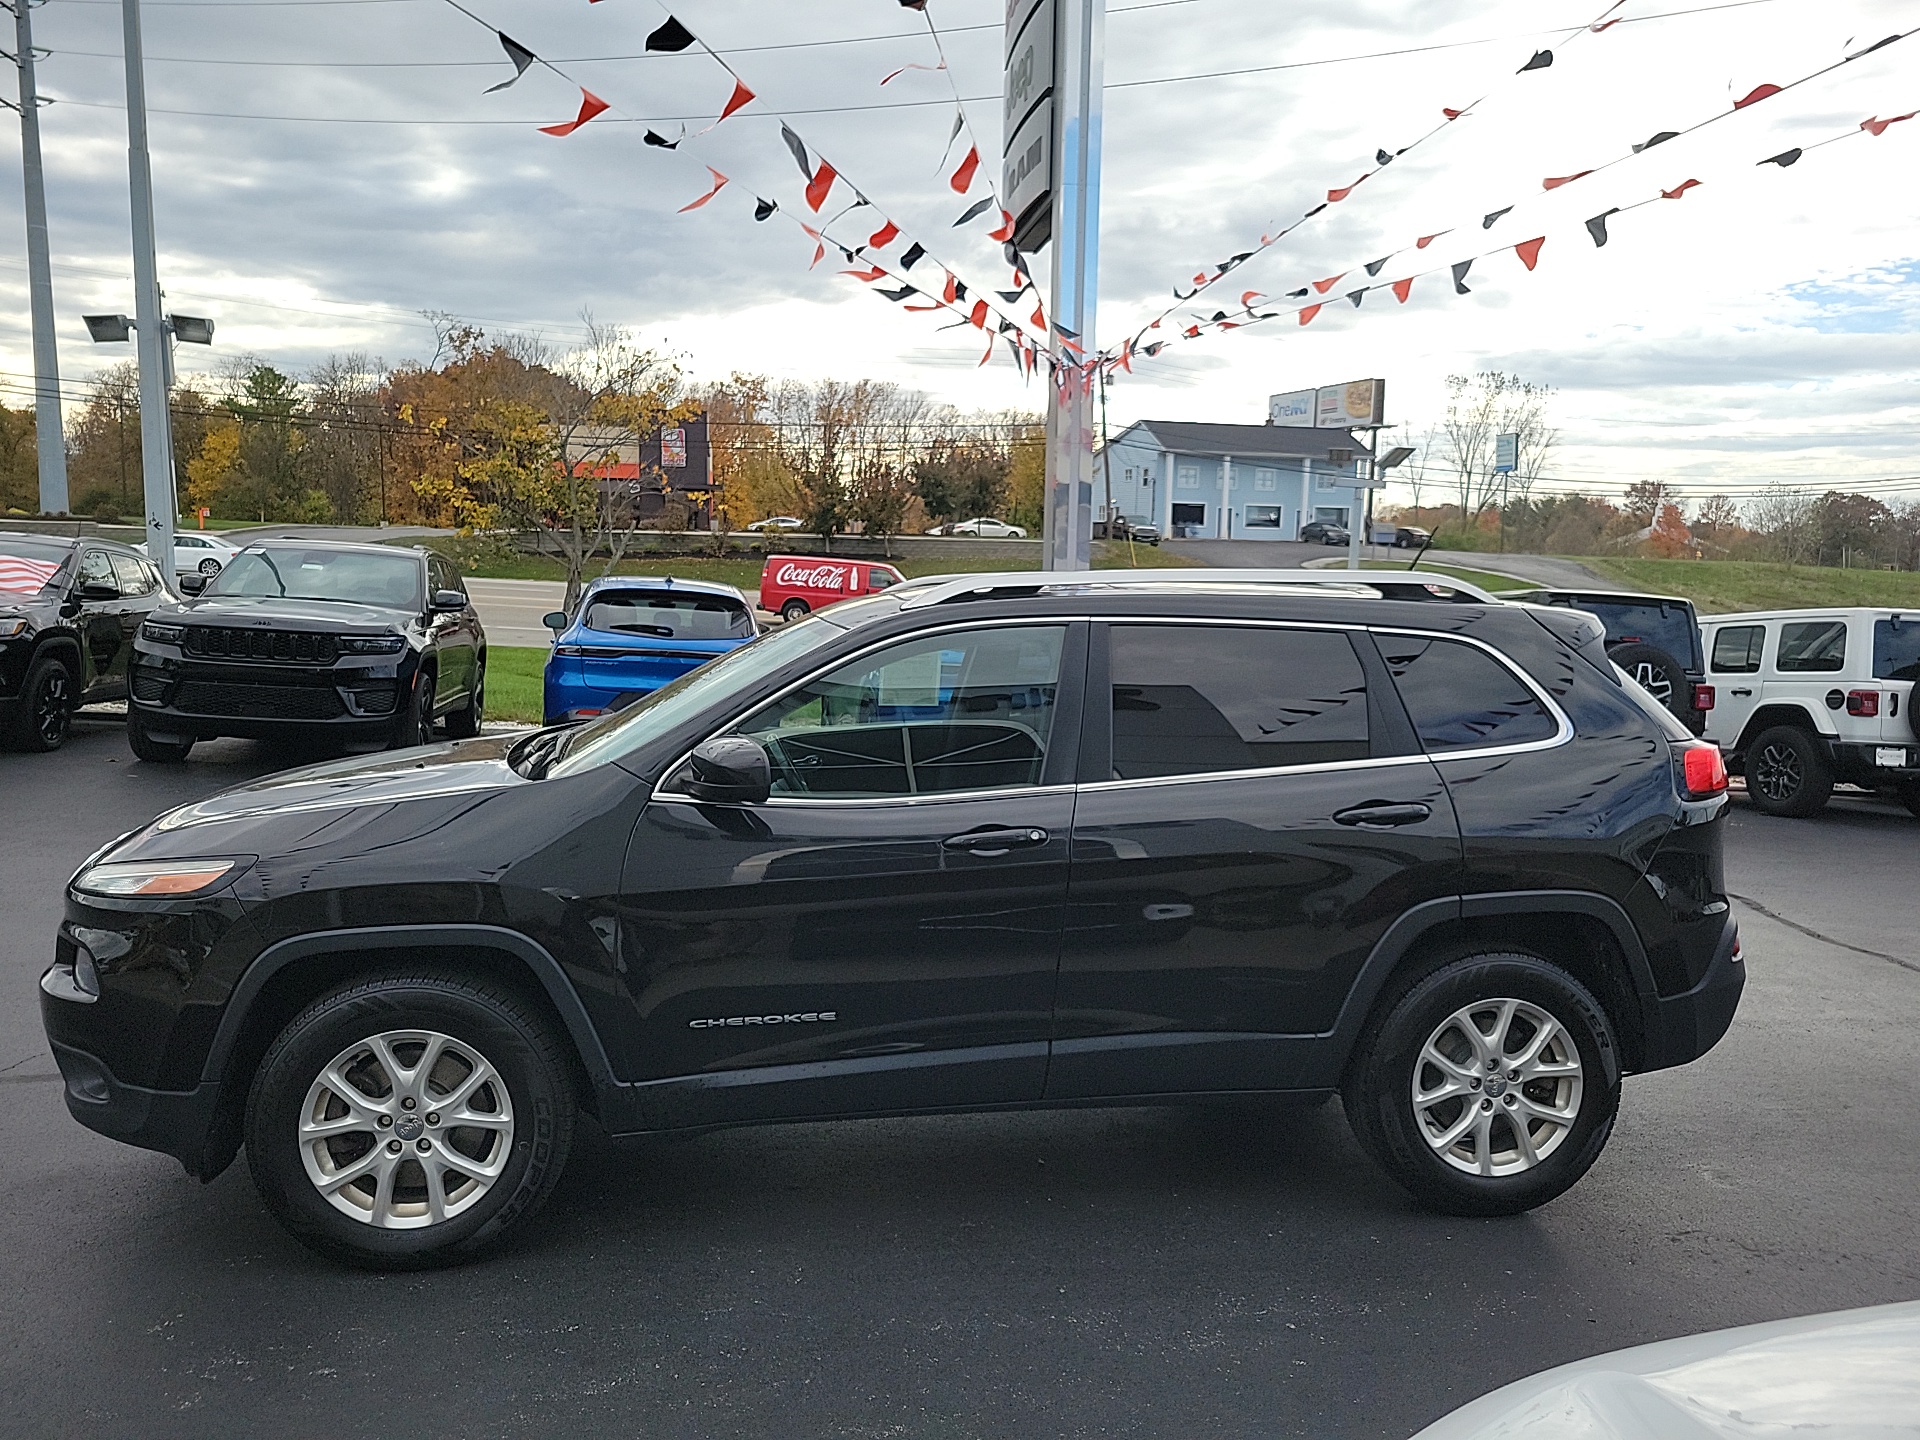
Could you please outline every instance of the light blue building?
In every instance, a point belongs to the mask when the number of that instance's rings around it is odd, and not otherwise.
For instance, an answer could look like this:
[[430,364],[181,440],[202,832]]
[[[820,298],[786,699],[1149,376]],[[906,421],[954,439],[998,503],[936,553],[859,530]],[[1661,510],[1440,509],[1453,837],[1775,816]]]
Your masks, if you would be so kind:
[[[1365,490],[1356,486],[1363,449],[1347,429],[1154,421],[1139,421],[1111,440],[1110,455],[1096,456],[1094,471],[1096,511],[1105,498],[1109,464],[1113,504],[1121,516],[1158,525],[1167,537],[1295,540],[1304,523],[1326,519],[1350,528],[1364,518]],[[1331,453],[1344,450],[1344,464],[1335,464]]]

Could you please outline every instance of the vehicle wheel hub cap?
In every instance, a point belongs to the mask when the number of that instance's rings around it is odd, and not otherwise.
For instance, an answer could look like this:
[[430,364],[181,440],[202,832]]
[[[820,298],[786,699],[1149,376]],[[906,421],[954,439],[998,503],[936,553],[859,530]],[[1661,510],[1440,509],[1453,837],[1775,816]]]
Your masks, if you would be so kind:
[[1410,1100],[1422,1138],[1444,1163],[1467,1174],[1488,1177],[1514,1175],[1536,1167],[1562,1145],[1578,1119],[1583,1093],[1583,1067],[1573,1037],[1549,1012],[1531,1002],[1510,998],[1477,1001],[1456,1011],[1431,1032],[1413,1067]]
[[1754,777],[1763,793],[1770,799],[1781,801],[1790,799],[1799,787],[1801,779],[1799,759],[1788,747],[1775,745],[1763,750],[1755,767],[1757,773]]
[[499,1180],[513,1151],[515,1125],[509,1093],[498,1072],[477,1049],[448,1035],[426,1030],[396,1030],[368,1037],[342,1050],[314,1079],[299,1113],[296,1138],[307,1177],[333,1208],[362,1223],[385,1229],[422,1228],[454,1218],[480,1201]]

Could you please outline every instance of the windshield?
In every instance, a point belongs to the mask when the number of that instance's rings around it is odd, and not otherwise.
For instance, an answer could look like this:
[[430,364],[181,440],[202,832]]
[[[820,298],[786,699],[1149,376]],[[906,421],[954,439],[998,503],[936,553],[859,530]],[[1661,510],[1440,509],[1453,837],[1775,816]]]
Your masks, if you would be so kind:
[[71,553],[69,547],[38,544],[9,537],[0,541],[0,595],[34,595],[51,583]]
[[235,557],[202,594],[226,597],[264,597],[348,602],[411,610],[421,608],[419,558],[406,552],[387,555],[366,552],[276,547],[244,551]]
[[1877,679],[1913,681],[1920,680],[1920,618],[1912,619],[1883,619],[1875,621],[1873,677]]
[[557,776],[574,773],[618,759],[722,700],[730,692],[746,689],[764,676],[845,634],[842,628],[820,617],[811,617],[782,627],[689,672],[615,714],[589,724],[574,732],[560,760],[546,773]]
[[753,619],[742,601],[726,596],[663,590],[620,589],[596,592],[587,602],[584,619],[585,627],[599,631],[684,640],[715,640],[751,637],[754,633]]
[[1607,644],[1647,643],[1666,651],[1690,670],[1700,669],[1697,628],[1689,610],[1684,605],[1647,601],[1609,601],[1597,596],[1584,596],[1575,600],[1562,602],[1595,615],[1604,624]]

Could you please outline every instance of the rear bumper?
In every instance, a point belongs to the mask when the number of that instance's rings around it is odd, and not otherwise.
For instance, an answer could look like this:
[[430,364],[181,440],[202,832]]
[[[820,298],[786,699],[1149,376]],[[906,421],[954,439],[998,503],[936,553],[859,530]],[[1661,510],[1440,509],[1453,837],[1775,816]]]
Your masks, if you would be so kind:
[[[1885,743],[1828,741],[1834,763],[1836,776],[1847,783],[1871,787],[1894,783],[1910,782],[1920,777],[1920,742],[1886,741]],[[1884,759],[1892,759],[1897,752],[1900,762],[1891,765],[1880,763]]]
[[1740,950],[1737,923],[1730,912],[1715,952],[1699,984],[1683,994],[1657,999],[1648,1018],[1642,1072],[1687,1064],[1710,1051],[1729,1029],[1746,981],[1745,963]]

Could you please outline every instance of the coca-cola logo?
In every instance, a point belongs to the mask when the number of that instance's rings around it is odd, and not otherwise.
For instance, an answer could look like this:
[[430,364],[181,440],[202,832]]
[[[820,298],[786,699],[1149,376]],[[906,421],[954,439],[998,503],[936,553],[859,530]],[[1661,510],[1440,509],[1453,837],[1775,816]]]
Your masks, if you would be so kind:
[[778,567],[773,578],[778,585],[806,588],[833,590],[846,588],[849,581],[849,567],[831,564],[806,565],[789,562]]

